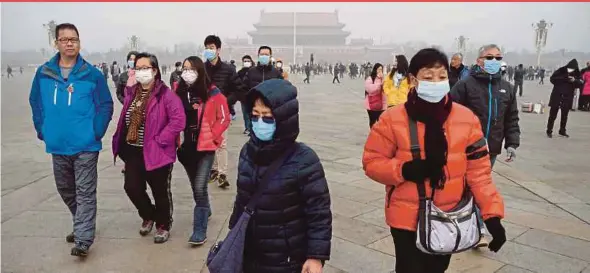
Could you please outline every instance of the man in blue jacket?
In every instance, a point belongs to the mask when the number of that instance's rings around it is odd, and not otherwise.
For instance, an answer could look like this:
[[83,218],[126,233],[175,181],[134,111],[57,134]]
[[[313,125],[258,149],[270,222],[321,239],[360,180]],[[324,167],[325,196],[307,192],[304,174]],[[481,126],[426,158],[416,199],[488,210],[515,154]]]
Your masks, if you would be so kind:
[[97,205],[96,195],[98,154],[102,147],[102,140],[113,114],[113,101],[105,79],[101,72],[91,64],[87,62],[79,55],[80,41],[77,28],[71,24],[60,24],[55,28],[56,46],[59,51],[52,59],[37,69],[32,85],[29,99],[32,110],[33,121],[38,138],[46,143],[46,152],[52,154],[54,175],[58,192],[73,215],[73,233],[66,236],[66,241],[75,244],[71,251],[72,256],[86,256],[90,247],[94,241]]

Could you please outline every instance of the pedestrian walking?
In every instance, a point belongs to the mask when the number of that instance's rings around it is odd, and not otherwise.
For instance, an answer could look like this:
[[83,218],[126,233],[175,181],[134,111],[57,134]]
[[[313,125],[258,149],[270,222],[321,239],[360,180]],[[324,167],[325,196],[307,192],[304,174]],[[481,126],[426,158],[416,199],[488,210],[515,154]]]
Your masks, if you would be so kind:
[[365,81],[365,107],[366,107],[369,119],[369,124],[370,128],[376,123],[380,116],[386,108],[386,100],[383,88],[383,67],[380,63],[376,63],[374,66],[370,75]]
[[182,72],[182,63],[180,62],[176,62],[175,64],[175,68],[172,72],[170,76],[169,83],[170,81],[170,88],[173,88],[175,84],[176,84],[180,81],[180,77]]
[[408,93],[410,89],[410,82],[407,74],[408,68],[408,61],[404,55],[396,55],[395,58],[395,62],[392,66],[392,69],[388,75],[384,80],[383,89],[386,97],[387,103],[387,107],[392,107],[406,102]]
[[32,111],[33,121],[38,139],[45,143],[47,153],[52,154],[53,170],[58,192],[71,213],[73,220],[73,232],[66,236],[66,241],[75,244],[71,251],[72,256],[86,256],[95,239],[97,203],[96,189],[97,185],[97,165],[99,152],[102,148],[102,140],[113,114],[113,101],[105,79],[100,71],[80,56],[80,40],[78,30],[74,24],[64,23],[56,26],[55,31],[57,54],[38,69],[33,80],[29,100]]
[[304,83],[308,83],[308,84],[310,83],[310,79],[311,69],[309,61],[304,68],[304,70],[306,77],[303,81]]
[[581,93],[578,105],[578,110],[583,111],[590,111],[590,61],[588,61],[585,68],[581,70],[581,79],[583,82],[582,92]]
[[282,77],[284,80],[288,80],[288,74],[283,68],[283,64],[282,60],[277,58],[276,62],[275,63],[275,68],[280,72]]
[[[240,103],[240,105],[244,122],[244,130],[243,134],[249,135],[251,131],[250,112],[247,108],[245,100],[246,94],[243,92],[239,92],[235,94],[235,95]],[[244,55],[242,58],[242,67],[237,73],[239,77],[243,83],[249,70],[252,66],[254,62],[253,61],[250,55]]]
[[552,138],[554,123],[557,117],[558,112],[561,110],[561,114],[559,135],[568,138],[569,136],[566,129],[569,112],[572,108],[574,97],[574,90],[582,86],[582,81],[579,68],[578,67],[578,63],[576,59],[572,59],[568,64],[556,70],[550,78],[551,83],[554,85],[550,96],[549,106],[550,108],[546,134],[550,138]]
[[539,73],[538,75],[540,79],[539,84],[540,84],[544,85],[544,79],[546,70],[544,68],[540,68]]
[[463,55],[460,53],[455,53],[452,57],[449,70],[449,83],[451,87],[452,88],[457,82],[466,78],[469,77],[469,68],[463,64]]
[[238,166],[237,193],[229,223],[230,230],[246,229],[245,225],[238,226],[241,222],[241,215],[248,212],[255,204],[245,237],[243,256],[243,273],[263,272],[267,273],[290,272],[322,272],[323,263],[329,259],[332,233],[332,219],[329,189],[320,160],[312,148],[296,141],[300,130],[298,117],[299,112],[296,87],[283,79],[271,79],[260,84],[247,96],[252,110],[253,133],[247,143],[241,148]]
[[339,69],[340,71],[340,66],[338,63],[334,66],[333,71],[333,76],[334,74],[333,83],[334,85],[335,81],[339,81],[337,82],[340,83],[339,76],[340,74]]
[[111,68],[111,75],[112,79],[116,86],[117,82],[118,84],[119,77],[121,73],[121,69],[116,61],[113,61]]
[[14,77],[14,75],[12,73],[12,68],[9,66],[7,66],[7,71],[6,69],[7,73],[7,78],[8,80],[11,76]]
[[125,95],[125,88],[127,87],[136,85],[135,72],[134,68],[136,55],[139,53],[135,51],[130,51],[127,55],[127,64],[128,70],[120,74],[118,80],[116,84],[116,92],[117,98],[122,105],[124,103]]
[[[155,223],[157,231],[154,236],[154,243],[163,243],[168,240],[172,223],[173,207],[172,195],[170,187],[173,165],[176,160],[176,140],[185,125],[185,116],[181,101],[165,84],[162,80],[157,58],[149,53],[138,53],[134,62],[136,84],[125,88],[126,95],[115,133],[112,140],[112,148],[114,157],[119,157],[125,162],[124,189],[128,197],[137,209],[142,221],[139,232],[142,237],[150,233]],[[146,183],[151,188],[154,204],[146,192]]]
[[203,245],[207,239],[208,217],[212,215],[208,192],[208,182],[215,157],[215,153],[224,141],[224,133],[230,125],[230,119],[224,114],[229,111],[226,99],[221,90],[213,85],[206,72],[204,63],[199,57],[191,56],[183,61],[183,71],[176,92],[181,99],[187,119],[181,143],[177,153],[180,162],[185,168],[193,193],[195,204],[193,215],[193,232],[188,241],[190,245]]
[[[394,241],[396,257],[395,273],[441,273],[447,271],[451,258],[451,254],[472,248],[479,239],[479,224],[473,213],[474,202],[481,206],[486,225],[493,237],[488,249],[497,252],[506,241],[506,234],[500,220],[504,217],[504,205],[503,200],[492,181],[491,166],[486,142],[476,117],[468,108],[453,102],[447,94],[450,88],[448,80],[448,58],[435,48],[421,49],[410,61],[409,72],[413,87],[406,103],[385,112],[371,130],[366,142],[362,160],[364,170],[368,177],[386,186],[385,217]],[[447,212],[463,212],[470,216],[464,221],[449,220],[448,216],[439,213],[439,218],[431,218],[432,210]],[[433,243],[429,237],[434,233],[440,241]],[[448,225],[449,221],[458,225]]]
[[524,64],[519,64],[515,70],[514,75],[514,92],[519,94],[520,97],[522,97],[523,89],[523,84],[526,71],[524,70],[523,65]]

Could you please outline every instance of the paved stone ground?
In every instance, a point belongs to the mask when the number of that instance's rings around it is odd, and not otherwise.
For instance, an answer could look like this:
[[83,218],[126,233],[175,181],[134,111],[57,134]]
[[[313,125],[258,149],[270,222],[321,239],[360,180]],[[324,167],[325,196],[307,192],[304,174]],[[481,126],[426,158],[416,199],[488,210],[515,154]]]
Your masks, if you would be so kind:
[[[69,255],[70,246],[63,237],[71,231],[71,218],[55,189],[49,156],[45,154],[43,144],[35,139],[27,100],[32,74],[27,74],[10,80],[2,79],[2,272],[206,272],[204,261],[207,251],[216,238],[224,236],[235,192],[235,186],[225,191],[211,185],[210,191],[214,214],[210,221],[207,244],[199,248],[190,248],[186,243],[191,230],[193,201],[189,184],[180,165],[176,165],[173,176],[174,222],[170,241],[163,245],[154,245],[151,237],[141,238],[137,231],[140,219],[123,191],[120,162],[114,167],[110,149],[110,142],[115,122],[111,122],[100,158],[99,169],[97,240],[89,257],[83,262]],[[516,163],[508,164],[500,161],[495,168],[494,180],[506,200],[506,219],[504,223],[510,240],[499,253],[472,251],[454,256],[449,272],[493,272],[510,273],[533,272],[562,273],[590,273],[590,170],[587,164],[590,132],[589,113],[574,112],[570,114],[569,131],[571,139],[547,139],[543,134],[547,115],[521,114],[522,142]],[[384,187],[364,177],[360,160],[368,129],[368,118],[362,106],[363,89],[362,81],[345,79],[341,85],[333,85],[329,76],[313,77],[310,85],[301,84],[303,78],[291,76],[299,87],[301,134],[299,139],[314,148],[321,158],[329,182],[332,200],[334,234],[332,244],[332,257],[324,272],[378,273],[393,271],[395,257],[392,240],[383,219]],[[244,141],[242,120],[239,116],[229,130],[230,178],[235,181],[237,153]],[[551,86],[527,82],[523,101],[547,100]],[[121,106],[116,103],[116,121]]]

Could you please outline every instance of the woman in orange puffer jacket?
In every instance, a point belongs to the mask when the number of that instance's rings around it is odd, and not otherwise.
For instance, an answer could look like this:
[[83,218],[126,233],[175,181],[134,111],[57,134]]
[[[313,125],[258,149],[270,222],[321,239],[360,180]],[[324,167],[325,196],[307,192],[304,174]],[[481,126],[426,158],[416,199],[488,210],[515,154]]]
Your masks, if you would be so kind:
[[[442,273],[448,268],[451,255],[433,255],[422,252],[416,247],[416,232],[419,202],[417,187],[417,183],[425,183],[427,197],[435,188],[434,203],[438,208],[447,211],[453,208],[461,199],[465,180],[481,211],[487,227],[493,237],[489,247],[492,251],[498,251],[505,241],[505,232],[500,220],[504,215],[503,199],[492,182],[491,168],[487,146],[477,117],[468,109],[451,101],[446,94],[450,91],[448,80],[448,60],[444,53],[432,48],[420,50],[411,60],[409,71],[413,88],[410,92],[407,102],[390,109],[382,114],[378,122],[373,126],[366,143],[362,160],[364,169],[368,177],[386,186],[386,222],[390,226],[396,250],[396,273]],[[416,121],[421,154],[421,159],[413,159],[410,148],[409,121],[410,116]]]

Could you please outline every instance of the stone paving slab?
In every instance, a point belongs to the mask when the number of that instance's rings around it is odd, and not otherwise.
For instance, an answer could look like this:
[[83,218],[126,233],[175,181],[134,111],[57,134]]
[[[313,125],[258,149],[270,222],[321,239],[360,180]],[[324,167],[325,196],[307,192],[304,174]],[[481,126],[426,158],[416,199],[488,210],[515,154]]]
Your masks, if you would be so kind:
[[[172,187],[175,210],[170,242],[163,245],[155,245],[151,236],[141,237],[137,232],[140,219],[124,192],[120,161],[114,164],[110,148],[110,139],[121,106],[115,101],[115,118],[108,130],[99,164],[97,239],[90,256],[84,262],[69,255],[70,244],[65,243],[64,236],[71,231],[71,217],[56,191],[53,179],[50,157],[44,153],[44,145],[34,137],[27,98],[31,74],[10,80],[2,79],[3,98],[10,98],[10,104],[2,100],[2,253],[2,271],[19,273],[42,272],[76,273],[131,272],[208,272],[203,262],[210,245],[227,234],[227,219],[233,207],[235,187],[223,191],[214,185],[209,186],[213,212],[208,233],[209,240],[203,247],[191,248],[186,243],[192,224],[192,193],[182,166],[176,164],[173,171]],[[499,159],[494,169],[493,179],[506,201],[506,218],[504,223],[509,241],[498,254],[486,250],[465,252],[453,256],[448,272],[499,273],[518,273],[541,272],[560,273],[577,272],[590,273],[590,214],[590,171],[585,164],[590,146],[590,126],[587,122],[589,113],[572,112],[568,126],[571,139],[547,139],[542,131],[547,115],[521,114],[522,144],[515,162],[508,164]],[[332,85],[329,76],[314,77],[310,85],[299,84],[302,79],[295,74],[291,78],[299,88],[301,140],[313,148],[322,160],[332,197],[332,211],[334,215],[332,255],[324,271],[330,273],[370,273],[393,272],[395,260],[393,241],[384,220],[384,186],[365,177],[360,160],[368,131],[368,120],[362,103],[363,95],[363,81],[345,79],[341,85]],[[237,156],[242,145],[247,139],[242,133],[243,122],[239,116],[229,129],[229,179],[235,181]],[[551,87],[525,82],[525,96],[519,101],[539,101],[548,97]]]

